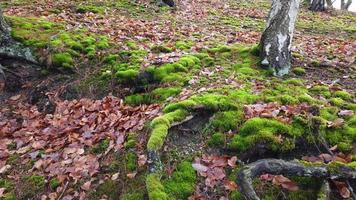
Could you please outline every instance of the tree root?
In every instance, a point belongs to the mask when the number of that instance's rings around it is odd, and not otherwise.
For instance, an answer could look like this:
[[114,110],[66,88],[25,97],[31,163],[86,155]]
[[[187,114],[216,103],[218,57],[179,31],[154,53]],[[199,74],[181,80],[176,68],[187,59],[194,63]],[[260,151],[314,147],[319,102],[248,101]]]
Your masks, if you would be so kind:
[[286,161],[279,159],[263,159],[247,165],[242,168],[239,172],[237,178],[237,183],[239,184],[241,192],[247,199],[252,200],[260,200],[254,189],[252,184],[253,178],[257,177],[265,173],[275,174],[279,174],[294,175],[306,177],[312,177],[324,179],[341,179],[345,180],[356,179],[356,171],[352,171],[351,169],[344,167],[340,167],[335,170],[330,171],[327,167],[309,166],[305,166],[300,163],[293,161]]

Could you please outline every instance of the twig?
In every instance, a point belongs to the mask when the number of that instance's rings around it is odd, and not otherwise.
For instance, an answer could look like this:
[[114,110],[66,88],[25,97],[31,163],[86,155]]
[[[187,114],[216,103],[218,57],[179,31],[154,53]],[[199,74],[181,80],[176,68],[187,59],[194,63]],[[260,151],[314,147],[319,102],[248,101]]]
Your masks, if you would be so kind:
[[67,181],[60,195],[59,194],[58,200],[60,200],[64,194],[68,186],[69,182],[70,181]]

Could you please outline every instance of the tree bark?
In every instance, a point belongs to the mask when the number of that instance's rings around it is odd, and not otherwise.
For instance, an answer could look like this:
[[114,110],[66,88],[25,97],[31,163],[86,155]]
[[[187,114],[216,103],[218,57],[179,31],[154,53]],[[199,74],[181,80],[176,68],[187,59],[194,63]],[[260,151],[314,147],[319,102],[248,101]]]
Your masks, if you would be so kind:
[[346,0],[341,0],[341,10],[348,10],[351,4],[352,4],[352,0],[347,0],[347,2],[344,1]]
[[325,4],[326,4],[325,0],[313,0],[309,8],[310,10],[315,11],[325,11]]
[[[339,167],[334,170],[331,170],[326,167],[322,166],[319,167],[315,166],[305,166],[297,162],[293,161],[286,161],[278,159],[263,159],[255,162],[242,167],[237,176],[237,183],[240,187],[240,191],[247,199],[252,200],[260,200],[256,192],[253,187],[253,179],[263,174],[288,175],[294,175],[304,177],[312,177],[321,179],[325,180],[328,179],[339,180],[337,179],[346,180],[350,180],[355,181],[356,177],[356,171],[346,167]],[[324,192],[327,193],[327,191]]]
[[262,35],[261,40],[261,51],[262,65],[272,69],[275,76],[282,76],[288,74],[289,70],[291,66],[291,47],[295,24],[299,8],[300,0],[273,0],[272,5],[267,22],[266,28]]
[[157,4],[160,6],[164,6],[167,5],[171,7],[174,7],[175,5],[175,4],[173,0],[157,0]]
[[25,48],[20,44],[12,39],[11,36],[11,29],[6,22],[1,9],[0,7],[0,60],[9,58],[10,59],[14,59],[27,62],[34,64],[38,64],[31,51],[29,48]]

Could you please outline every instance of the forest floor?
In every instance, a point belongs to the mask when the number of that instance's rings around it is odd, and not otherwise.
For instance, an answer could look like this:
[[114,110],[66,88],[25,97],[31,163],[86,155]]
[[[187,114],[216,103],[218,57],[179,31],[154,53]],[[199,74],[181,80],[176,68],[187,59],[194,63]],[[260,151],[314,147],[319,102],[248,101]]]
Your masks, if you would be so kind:
[[252,181],[256,194],[264,199],[316,199],[326,192],[324,178],[330,183],[331,199],[351,199],[356,185],[355,179],[333,176],[342,169],[356,172],[356,67],[355,63],[356,47],[356,17],[354,13],[331,10],[321,13],[310,12],[302,5],[296,26],[293,44],[293,67],[289,76],[281,78],[272,77],[270,71],[260,67],[257,47],[270,6],[269,1],[203,0],[180,0],[176,8],[160,7],[146,1],[112,0],[70,1],[52,0],[3,0],[0,4],[11,27],[13,38],[31,48],[41,63],[40,67],[13,63],[7,70],[7,86],[0,96],[0,199],[118,199],[129,200],[150,199],[154,200],[175,199],[244,199],[237,176],[249,164],[269,157],[297,163],[306,167],[325,167],[331,177],[305,177],[298,174],[265,172],[254,177]]

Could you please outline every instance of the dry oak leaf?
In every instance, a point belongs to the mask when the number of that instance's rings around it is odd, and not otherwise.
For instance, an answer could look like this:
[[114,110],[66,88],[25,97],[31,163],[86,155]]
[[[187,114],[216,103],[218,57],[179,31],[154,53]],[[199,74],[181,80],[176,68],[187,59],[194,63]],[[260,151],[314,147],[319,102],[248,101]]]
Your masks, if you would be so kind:
[[226,190],[233,191],[237,189],[237,184],[233,181],[225,180],[224,182],[224,186]]
[[82,190],[88,191],[90,189],[91,185],[91,181],[88,181],[84,183],[81,187],[81,189],[84,189]]

